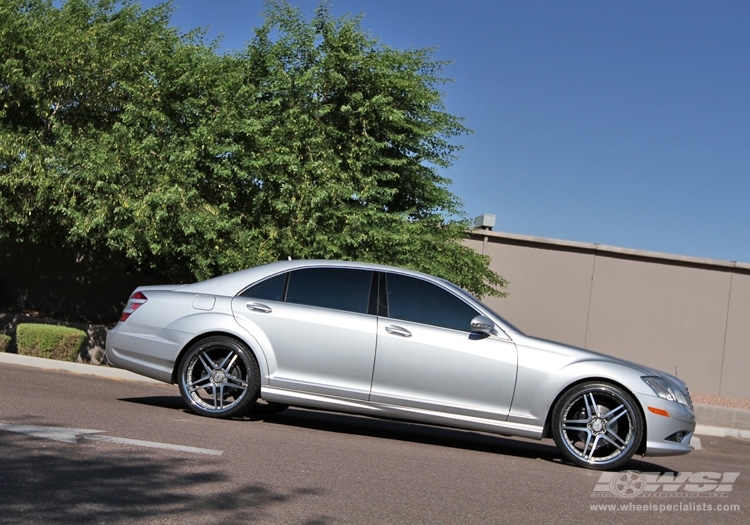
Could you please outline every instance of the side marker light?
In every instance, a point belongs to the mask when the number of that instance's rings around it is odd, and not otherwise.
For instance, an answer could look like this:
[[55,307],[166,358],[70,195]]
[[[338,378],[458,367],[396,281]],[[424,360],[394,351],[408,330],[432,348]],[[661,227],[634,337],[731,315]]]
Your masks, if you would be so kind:
[[668,411],[654,407],[648,406],[648,410],[653,413],[661,416],[670,417]]

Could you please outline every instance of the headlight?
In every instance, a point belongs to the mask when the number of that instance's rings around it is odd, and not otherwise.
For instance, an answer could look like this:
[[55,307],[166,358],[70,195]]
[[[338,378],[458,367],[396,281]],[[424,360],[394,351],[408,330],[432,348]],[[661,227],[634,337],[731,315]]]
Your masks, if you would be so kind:
[[688,407],[689,405],[683,393],[678,389],[674,387],[671,383],[660,377],[652,376],[641,377],[642,379],[654,392],[657,396],[663,399],[679,403]]

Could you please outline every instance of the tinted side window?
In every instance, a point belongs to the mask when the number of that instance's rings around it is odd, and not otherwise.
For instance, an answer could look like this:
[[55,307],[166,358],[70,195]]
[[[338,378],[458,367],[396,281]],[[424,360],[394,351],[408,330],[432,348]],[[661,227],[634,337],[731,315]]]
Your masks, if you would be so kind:
[[364,270],[337,268],[308,268],[290,272],[286,301],[292,303],[336,309],[360,313],[367,313],[373,272]]
[[471,320],[478,314],[474,309],[454,295],[431,283],[420,279],[396,274],[387,274],[388,303],[388,316],[392,318],[469,332]]
[[286,282],[288,273],[283,273],[260,282],[252,286],[243,292],[242,292],[241,296],[251,298],[266,300],[283,301]]

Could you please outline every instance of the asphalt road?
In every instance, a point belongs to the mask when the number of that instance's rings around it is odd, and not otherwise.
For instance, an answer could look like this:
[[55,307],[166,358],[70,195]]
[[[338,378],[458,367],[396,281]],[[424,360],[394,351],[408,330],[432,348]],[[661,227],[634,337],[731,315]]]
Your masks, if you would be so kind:
[[[132,382],[0,364],[0,523],[268,523],[303,524],[374,523],[576,523],[598,521],[613,523],[750,523],[750,441],[727,438],[702,438],[702,449],[681,457],[640,459],[629,464],[631,483],[635,477],[635,498],[616,495],[610,480],[623,473],[603,474],[563,464],[551,441],[534,441],[337,414],[294,409],[260,420],[213,420],[188,413],[175,386]],[[636,483],[652,471],[668,478],[652,478],[648,489]],[[612,510],[595,510],[595,505],[614,505]],[[717,492],[715,481],[722,481],[723,491]],[[672,479],[670,495],[664,480]]]

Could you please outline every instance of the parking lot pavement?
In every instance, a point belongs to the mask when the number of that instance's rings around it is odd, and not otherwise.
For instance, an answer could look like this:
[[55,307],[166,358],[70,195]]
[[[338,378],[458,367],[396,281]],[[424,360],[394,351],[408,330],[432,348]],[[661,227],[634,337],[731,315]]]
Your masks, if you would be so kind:
[[[699,423],[695,433],[699,436],[722,437],[731,437],[743,439],[750,439],[750,410],[714,406],[702,404],[695,404],[695,412]],[[137,381],[153,383],[161,382],[123,370],[107,366],[99,366],[82,363],[60,361],[0,352],[0,363],[6,363],[52,370],[62,370],[74,373],[131,381]],[[693,444],[696,448],[700,448],[700,440],[696,439]]]

